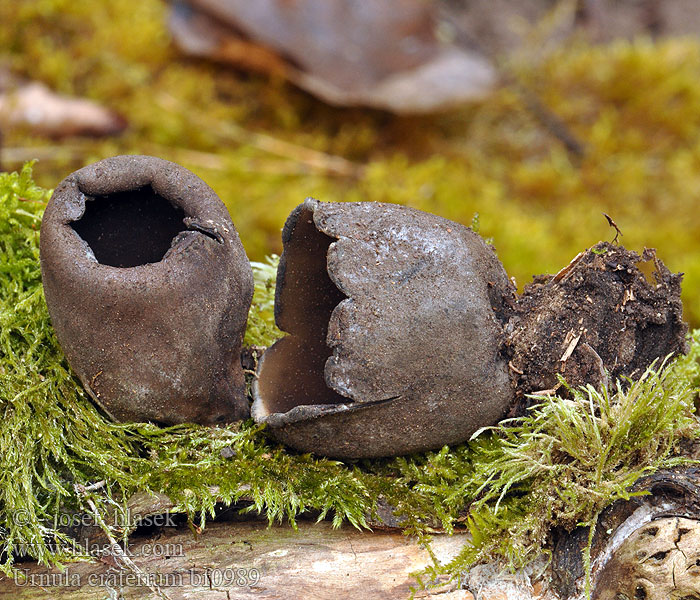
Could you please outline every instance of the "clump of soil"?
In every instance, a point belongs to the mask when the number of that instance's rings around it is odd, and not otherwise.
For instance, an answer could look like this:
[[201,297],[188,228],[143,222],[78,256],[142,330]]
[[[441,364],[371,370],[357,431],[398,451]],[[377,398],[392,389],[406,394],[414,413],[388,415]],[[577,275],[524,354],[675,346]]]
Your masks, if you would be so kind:
[[687,324],[682,321],[681,287],[682,273],[674,274],[657,258],[654,249],[645,249],[642,255],[606,242],[601,243],[579,254],[570,264],[555,275],[538,275],[518,299],[514,313],[507,326],[507,342],[512,358],[509,364],[512,380],[517,392],[516,414],[535,401],[525,398],[528,393],[553,393],[559,389],[557,374],[562,374],[570,386],[589,384],[600,387],[623,376],[637,378],[655,359],[687,352]]

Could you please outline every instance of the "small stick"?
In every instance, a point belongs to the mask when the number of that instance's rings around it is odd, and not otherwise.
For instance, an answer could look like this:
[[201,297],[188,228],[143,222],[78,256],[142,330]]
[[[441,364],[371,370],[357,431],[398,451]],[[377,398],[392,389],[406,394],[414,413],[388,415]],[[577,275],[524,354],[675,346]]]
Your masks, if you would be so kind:
[[171,598],[158,586],[151,583],[149,579],[148,574],[139,567],[129,558],[113,536],[108,526],[102,518],[93,500],[87,496],[87,490],[105,483],[101,482],[88,487],[78,484],[74,484],[75,491],[85,500],[92,512],[97,524],[104,533],[110,543],[110,554],[117,566],[124,567],[136,574],[139,580],[145,583],[154,594],[163,600],[171,600]]
[[568,275],[582,258],[586,251],[582,251],[566,266],[559,271],[551,280],[552,283],[558,283]]
[[612,242],[613,246],[617,244],[618,236],[623,236],[622,232],[621,231],[613,219],[607,214],[603,212],[603,215],[607,220],[610,226],[614,228],[616,230],[616,234]]
[[577,345],[581,338],[582,334],[579,334],[572,339],[561,358],[560,357],[560,362],[565,363],[570,357],[573,353]]
[[520,375],[524,375],[524,372],[520,369],[514,366],[514,365],[511,360],[508,363],[509,368],[514,372]]
[[[246,129],[232,122],[207,118],[205,114],[199,114],[189,110],[186,115],[189,120],[199,126],[216,132],[220,136],[241,144],[247,144],[267,153],[302,164],[314,170],[326,172],[335,176],[356,177],[362,174],[363,167],[340,156],[319,151],[274,137],[268,134],[254,132]],[[185,110],[181,103],[174,97],[169,94],[162,93],[155,100],[163,109],[184,114]]]
[[572,158],[579,162],[585,157],[586,147],[566,124],[563,119],[544,103],[535,91],[523,83],[517,75],[503,60],[499,59],[499,52],[488,43],[484,43],[484,39],[474,37],[459,24],[448,9],[442,7],[439,12],[439,16],[444,23],[448,24],[453,31],[453,42],[459,47],[468,51],[477,51],[489,59],[500,75],[503,82],[513,87],[520,99],[525,109],[556,139],[562,144]]
[[552,396],[556,394],[557,390],[561,387],[561,383],[558,383],[556,386],[550,389],[536,391],[531,394],[531,395],[536,396]]

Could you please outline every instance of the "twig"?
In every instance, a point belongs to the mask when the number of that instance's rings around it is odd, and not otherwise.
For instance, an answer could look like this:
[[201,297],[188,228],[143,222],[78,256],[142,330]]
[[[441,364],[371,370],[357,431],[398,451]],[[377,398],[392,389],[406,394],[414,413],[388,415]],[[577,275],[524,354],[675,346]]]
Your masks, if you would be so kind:
[[524,375],[524,372],[520,369],[514,366],[513,362],[509,360],[508,364],[509,368],[514,372],[520,375]]
[[506,81],[510,80],[511,85],[518,91],[525,106],[538,121],[556,138],[562,143],[568,152],[578,159],[585,157],[585,148],[582,142],[580,142],[564,122],[555,112],[546,106],[532,90],[521,83],[514,77],[505,72],[504,67],[500,67]]
[[552,278],[551,283],[557,283],[564,279],[574,268],[584,255],[586,251],[582,251],[566,266],[563,268]]
[[571,339],[571,341],[560,359],[560,362],[564,363],[570,358],[574,351],[577,345],[581,338],[582,334],[580,333]]
[[164,93],[158,96],[156,100],[161,107],[167,110],[178,112],[195,124],[213,131],[231,140],[244,144],[248,144],[262,151],[303,164],[314,169],[340,176],[357,177],[362,174],[362,167],[342,157],[330,154],[279,139],[269,135],[250,131],[232,122],[208,119],[204,115],[198,114],[191,110],[185,112],[181,103],[174,96]]
[[615,229],[616,233],[615,237],[611,243],[616,246],[618,240],[618,236],[623,236],[623,235],[617,224],[615,222],[609,215],[603,212],[603,216],[607,219],[608,223],[611,227]]
[[101,489],[106,486],[106,481],[102,480],[102,481],[97,482],[94,484],[87,486],[83,486],[84,491],[87,492],[95,491]]
[[33,159],[46,160],[72,160],[81,158],[89,151],[87,147],[62,145],[60,146],[51,145],[47,146],[30,146],[4,147],[0,149],[0,154],[4,165],[24,163]]
[[561,387],[561,383],[557,383],[553,388],[543,390],[539,390],[531,393],[530,395],[535,396],[552,396],[556,394],[557,390]]
[[132,572],[138,577],[139,581],[145,583],[154,594],[163,600],[172,600],[159,586],[152,584],[146,572],[144,571],[129,558],[113,536],[110,529],[101,516],[94,502],[87,494],[88,490],[97,486],[102,487],[105,482],[101,482],[88,487],[75,483],[74,488],[77,494],[84,499],[92,512],[92,516],[109,541],[111,555],[115,560],[116,566],[127,569]]
[[[29,146],[4,148],[0,151],[3,161],[7,164],[21,164],[34,159],[49,161],[81,160],[93,150],[85,146]],[[225,155],[151,143],[141,145],[141,150],[160,156],[170,157],[177,162],[182,162],[207,169],[223,171],[231,168],[231,164]],[[236,168],[245,172],[295,176],[306,174],[310,170],[308,166],[302,163],[292,163],[287,160],[262,160],[250,159],[236,162]]]
[[500,73],[502,81],[513,88],[519,95],[526,109],[557,139],[561,142],[569,153],[578,160],[585,156],[585,146],[573,133],[559,116],[542,102],[536,93],[521,82],[512,70],[499,59],[496,51],[490,48],[479,39],[474,38],[458,24],[447,9],[443,7],[439,13],[441,19],[451,27],[454,33],[454,44],[471,51],[477,50],[490,59],[496,70]]
[[[199,151],[176,147],[162,146],[157,144],[149,143],[142,147],[157,155],[170,155],[178,162],[182,162],[212,170],[227,170],[231,168],[231,163],[225,155]],[[267,174],[296,176],[305,174],[309,172],[308,166],[298,163],[291,163],[286,160],[260,160],[251,159],[236,162],[236,168],[246,172]]]

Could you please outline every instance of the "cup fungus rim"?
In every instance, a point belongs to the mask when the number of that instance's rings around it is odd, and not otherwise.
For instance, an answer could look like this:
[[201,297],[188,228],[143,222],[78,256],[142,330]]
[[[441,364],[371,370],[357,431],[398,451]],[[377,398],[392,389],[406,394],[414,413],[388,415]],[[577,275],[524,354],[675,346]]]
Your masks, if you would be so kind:
[[[224,205],[212,189],[194,173],[176,163],[148,155],[121,155],[107,158],[86,166],[71,174],[57,187],[47,208],[47,216],[54,221],[63,239],[63,251],[75,266],[101,270],[106,273],[129,273],[131,277],[152,277],[155,270],[165,272],[185,260],[186,253],[180,251],[198,240],[210,239],[215,245],[223,245],[231,242],[227,238],[233,230],[225,221],[231,219]],[[131,266],[115,266],[98,260],[89,242],[80,235],[73,226],[85,217],[89,202],[95,202],[96,198],[151,189],[152,194],[166,201],[176,210],[183,213],[181,228],[172,238],[167,249],[159,260],[154,262],[145,262]],[[218,219],[198,217],[195,212],[205,213],[207,217],[223,217]],[[216,215],[219,203],[227,214]],[[197,205],[189,199],[193,196],[197,196]]]

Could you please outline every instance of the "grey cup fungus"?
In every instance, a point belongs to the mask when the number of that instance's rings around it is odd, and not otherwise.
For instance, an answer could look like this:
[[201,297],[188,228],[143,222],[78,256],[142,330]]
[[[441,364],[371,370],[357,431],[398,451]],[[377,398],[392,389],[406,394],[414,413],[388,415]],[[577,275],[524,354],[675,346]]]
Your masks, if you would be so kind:
[[251,266],[225,207],[213,191],[194,174],[173,163],[149,156],[119,156],[100,161],[70,174],[55,190],[42,221],[40,244],[43,285],[51,319],[60,344],[70,364],[92,397],[115,419],[133,421],[151,420],[164,423],[196,422],[208,424],[244,419],[249,413],[239,353],[253,291]]
[[464,441],[479,427],[495,424],[504,414],[514,398],[503,348],[503,328],[515,291],[494,251],[475,233],[460,224],[404,206],[375,203],[323,203],[311,199],[294,209],[283,229],[284,248],[278,271],[275,313],[277,325],[288,334],[263,354],[254,386],[253,418],[268,425],[276,439],[298,450],[342,458],[380,457],[422,451]]

